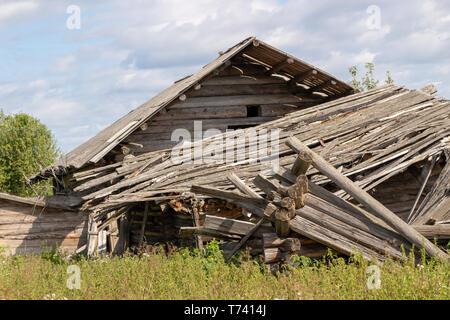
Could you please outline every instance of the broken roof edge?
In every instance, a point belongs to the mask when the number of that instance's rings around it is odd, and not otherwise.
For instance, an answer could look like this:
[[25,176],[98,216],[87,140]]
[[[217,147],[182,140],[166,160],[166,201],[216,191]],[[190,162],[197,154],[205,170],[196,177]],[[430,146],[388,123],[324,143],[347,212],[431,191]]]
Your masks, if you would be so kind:
[[217,69],[221,67],[234,57],[240,53],[250,45],[265,47],[271,51],[292,59],[298,63],[305,66],[318,71],[323,75],[345,87],[348,87],[347,92],[350,94],[360,92],[347,84],[328,73],[285,52],[275,48],[264,42],[259,40],[254,35],[247,38],[223,52],[220,56],[209,63],[196,73],[176,81],[170,86],[143,104],[133,110],[82,144],[63,156],[54,163],[29,178],[28,182],[32,184],[44,179],[48,179],[53,175],[63,175],[75,169],[79,169],[89,163],[94,164],[100,160],[137,128],[198,83],[202,81]]

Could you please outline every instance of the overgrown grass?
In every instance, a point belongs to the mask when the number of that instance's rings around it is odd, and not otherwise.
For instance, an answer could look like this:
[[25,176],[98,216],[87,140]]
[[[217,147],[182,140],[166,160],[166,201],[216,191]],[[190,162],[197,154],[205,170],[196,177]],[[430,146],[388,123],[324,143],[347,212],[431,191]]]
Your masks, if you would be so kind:
[[[412,260],[403,263],[395,262],[388,262],[380,266],[380,289],[367,289],[368,276],[367,269],[371,264],[356,256],[347,261],[332,255],[318,262],[303,257],[296,260],[298,267],[289,267],[282,273],[275,275],[269,274],[258,260],[248,258],[244,255],[227,264],[214,244],[202,252],[184,249],[167,256],[163,253],[136,255],[127,255],[121,257],[90,259],[80,256],[68,260],[55,253],[47,253],[40,256],[32,256],[0,257],[0,299],[450,299],[449,283],[450,271],[450,263],[424,259],[418,267]],[[68,279],[73,275],[67,270],[71,264],[79,267],[81,280],[80,289],[69,289],[66,284]]]

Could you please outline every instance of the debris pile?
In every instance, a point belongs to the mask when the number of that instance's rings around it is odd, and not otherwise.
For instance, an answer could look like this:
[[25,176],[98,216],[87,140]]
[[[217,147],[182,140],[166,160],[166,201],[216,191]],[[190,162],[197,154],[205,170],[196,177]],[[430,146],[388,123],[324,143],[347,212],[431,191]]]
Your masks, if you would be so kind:
[[[80,197],[84,203],[81,209],[90,214],[88,250],[91,255],[101,247],[116,252],[147,242],[176,240],[201,247],[205,241],[214,238],[224,240],[222,246],[227,257],[246,247],[254,253],[262,253],[266,262],[276,269],[276,263],[289,260],[292,254],[319,257],[329,248],[346,255],[360,253],[365,259],[402,259],[407,252],[423,247],[430,256],[448,258],[443,250],[432,244],[430,240],[445,240],[450,238],[450,176],[449,169],[450,103],[433,95],[435,89],[410,90],[394,85],[389,85],[365,92],[358,93],[292,113],[281,118],[255,127],[219,135],[193,142],[191,150],[200,144],[204,149],[221,139],[235,139],[236,143],[216,152],[216,156],[234,152],[241,145],[246,151],[244,157],[229,163],[197,163],[195,153],[190,151],[184,162],[172,162],[170,149],[126,157],[123,161],[76,173],[71,178],[75,186],[71,195]],[[268,141],[272,153],[258,158],[260,145],[249,139],[240,139],[252,130],[259,136],[272,129],[279,129],[279,138]],[[273,159],[278,159],[278,166],[273,167]]]

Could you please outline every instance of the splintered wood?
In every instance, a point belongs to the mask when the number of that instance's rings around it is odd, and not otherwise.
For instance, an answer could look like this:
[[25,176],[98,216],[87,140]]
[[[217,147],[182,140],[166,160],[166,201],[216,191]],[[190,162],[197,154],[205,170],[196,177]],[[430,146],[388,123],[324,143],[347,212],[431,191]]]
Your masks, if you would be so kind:
[[[431,88],[411,91],[393,84],[364,92],[354,94],[291,113],[279,119],[237,132],[230,132],[193,142],[189,147],[190,153],[177,163],[170,159],[171,150],[156,151],[126,158],[120,162],[75,173],[70,179],[74,183],[73,196],[83,200],[83,209],[89,212],[97,233],[90,238],[98,244],[101,230],[122,230],[122,221],[128,225],[131,245],[169,240],[200,247],[211,238],[221,239],[226,259],[231,258],[236,252],[247,249],[252,253],[261,255],[271,270],[276,270],[279,263],[292,263],[292,254],[319,258],[329,249],[344,255],[359,254],[367,260],[405,259],[405,252],[417,255],[422,247],[430,257],[448,259],[447,255],[438,245],[446,243],[450,237],[450,139],[450,102],[430,96]],[[246,153],[229,163],[204,163],[194,151],[200,145],[204,151],[219,139],[236,139],[237,143],[216,152],[217,157],[234,154],[237,147],[245,147]],[[272,129],[280,129],[278,139],[268,142],[276,144],[276,153],[259,158],[258,139]],[[268,161],[278,156],[278,168],[268,167]],[[256,140],[246,138],[251,131],[257,134]],[[203,100],[187,100],[183,103],[199,103]]]

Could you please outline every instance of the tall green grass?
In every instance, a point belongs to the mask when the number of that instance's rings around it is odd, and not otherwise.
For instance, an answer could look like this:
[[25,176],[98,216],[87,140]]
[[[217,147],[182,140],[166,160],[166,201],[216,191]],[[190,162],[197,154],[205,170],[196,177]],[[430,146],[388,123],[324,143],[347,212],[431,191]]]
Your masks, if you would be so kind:
[[[287,267],[280,273],[273,275],[265,271],[264,266],[257,260],[244,255],[227,263],[214,243],[203,251],[182,249],[168,255],[162,252],[151,254],[133,255],[127,254],[123,257],[106,257],[95,259],[87,259],[81,255],[68,260],[56,253],[46,253],[40,256],[0,256],[0,299],[450,299],[449,283],[450,271],[450,263],[424,259],[418,267],[412,259],[404,263],[390,261],[380,266],[380,289],[367,289],[368,276],[367,269],[370,264],[357,256],[347,260],[331,255],[321,260],[312,260],[300,257],[296,261],[297,267]],[[81,284],[80,289],[69,289],[66,285],[67,280],[71,275],[66,272],[69,265],[76,265],[80,268]]]

